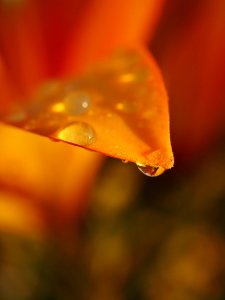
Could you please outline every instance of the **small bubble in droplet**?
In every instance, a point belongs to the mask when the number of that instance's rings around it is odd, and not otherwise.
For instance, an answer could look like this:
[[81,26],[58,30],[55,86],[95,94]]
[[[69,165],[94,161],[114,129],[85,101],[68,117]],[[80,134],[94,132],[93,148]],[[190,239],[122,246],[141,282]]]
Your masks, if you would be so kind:
[[120,161],[123,161],[121,162],[125,164],[128,163],[128,160],[124,159]]
[[94,143],[96,139],[96,134],[94,130],[91,126],[86,123],[82,122],[73,122],[62,129],[58,131],[57,138],[58,138],[67,142],[68,142],[82,146],[88,146]]
[[64,100],[66,111],[71,114],[79,115],[87,112],[89,109],[91,105],[91,100],[89,95],[88,94],[88,93],[81,91],[73,91],[66,96]]
[[159,166],[160,167],[154,166],[145,165],[138,163],[136,163],[137,166],[140,171],[145,175],[151,177],[156,177],[162,174],[165,170],[165,169]]

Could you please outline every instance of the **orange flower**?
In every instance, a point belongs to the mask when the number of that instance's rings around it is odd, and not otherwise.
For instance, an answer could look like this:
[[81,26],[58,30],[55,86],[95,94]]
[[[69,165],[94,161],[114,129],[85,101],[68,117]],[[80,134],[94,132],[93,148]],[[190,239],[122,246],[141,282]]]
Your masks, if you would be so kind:
[[[19,0],[14,2],[2,1],[0,9],[0,67],[2,116],[5,122],[42,135],[50,137],[55,140],[61,140],[112,156],[138,163],[142,169],[149,165],[145,171],[153,175],[157,174],[173,166],[173,157],[170,144],[167,96],[159,71],[151,55],[144,49],[147,33],[152,34],[163,1],[150,0],[138,1],[99,1],[94,0],[84,1],[31,1]],[[19,202],[27,204],[29,198],[35,199],[34,214],[45,206],[45,211],[56,212],[60,224],[72,219],[75,211],[79,211],[84,192],[93,180],[101,159],[96,154],[64,145],[59,145],[22,131],[2,126],[0,133],[3,146],[0,171],[0,180],[4,188],[22,196]],[[44,82],[50,82],[41,89],[37,88]],[[109,58],[115,50],[120,50],[117,54]],[[58,81],[47,81],[54,77]],[[12,216],[16,224],[19,219]]]

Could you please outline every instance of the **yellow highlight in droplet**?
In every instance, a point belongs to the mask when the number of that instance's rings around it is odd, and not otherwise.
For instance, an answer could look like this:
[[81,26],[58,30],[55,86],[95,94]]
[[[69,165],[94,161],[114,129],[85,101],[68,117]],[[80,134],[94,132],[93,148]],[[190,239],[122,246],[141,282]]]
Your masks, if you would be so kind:
[[63,102],[60,102],[56,103],[51,107],[51,111],[54,112],[58,113],[66,111],[65,110],[65,106]]
[[64,141],[82,146],[87,146],[92,144],[95,142],[96,136],[94,129],[89,125],[87,123],[81,122],[74,122],[70,124],[69,124],[64,128],[59,131],[57,135],[57,138]]

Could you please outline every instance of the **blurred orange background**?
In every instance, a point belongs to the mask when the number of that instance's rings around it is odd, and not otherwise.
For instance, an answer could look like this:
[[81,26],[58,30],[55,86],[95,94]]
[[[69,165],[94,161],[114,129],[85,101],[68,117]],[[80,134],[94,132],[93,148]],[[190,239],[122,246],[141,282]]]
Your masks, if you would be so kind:
[[[180,0],[134,0],[130,1],[104,0],[0,0],[0,90],[1,116],[3,121],[7,111],[18,104],[27,105],[40,86],[53,78],[62,81],[80,73],[109,56],[111,52],[122,48],[142,46],[152,53],[161,71],[169,98],[170,123],[172,146],[175,158],[175,167],[156,178],[149,178],[140,173],[134,164],[124,164],[118,160],[63,143],[56,143],[44,137],[1,123],[0,128],[1,151],[0,160],[0,299],[7,300],[44,299],[96,299],[209,300],[223,300],[225,296],[225,204],[225,146],[224,142],[225,92],[225,2],[221,0],[190,1]],[[169,140],[160,133],[158,139],[168,145]],[[121,134],[115,124],[115,132]]]

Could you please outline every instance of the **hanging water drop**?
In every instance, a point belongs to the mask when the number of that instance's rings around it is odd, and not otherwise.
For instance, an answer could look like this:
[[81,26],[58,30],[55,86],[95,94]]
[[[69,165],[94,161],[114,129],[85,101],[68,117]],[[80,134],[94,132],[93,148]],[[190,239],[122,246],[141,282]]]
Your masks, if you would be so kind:
[[160,167],[154,166],[145,165],[138,163],[136,163],[137,166],[140,171],[145,175],[151,177],[156,177],[162,174],[165,170],[165,169],[159,166]]
[[89,110],[91,104],[91,100],[89,94],[85,92],[81,91],[75,91],[71,92],[65,97],[64,102],[66,111],[70,114],[79,115],[85,113]]
[[88,146],[94,143],[96,139],[96,134],[94,130],[91,126],[86,123],[82,122],[73,122],[62,129],[58,131],[57,138],[58,138],[64,141],[82,146]]

